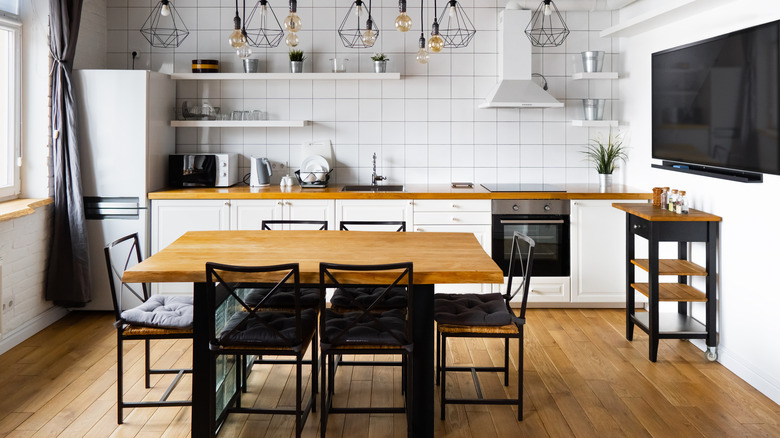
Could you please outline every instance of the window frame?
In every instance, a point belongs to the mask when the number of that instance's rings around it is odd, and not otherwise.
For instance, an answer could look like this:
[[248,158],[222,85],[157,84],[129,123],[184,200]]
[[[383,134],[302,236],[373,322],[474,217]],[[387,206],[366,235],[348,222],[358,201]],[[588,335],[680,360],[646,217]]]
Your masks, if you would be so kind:
[[18,16],[0,11],[0,28],[10,32],[13,42],[12,61],[14,70],[9,72],[9,80],[11,84],[9,96],[12,101],[13,110],[9,112],[10,117],[9,124],[9,138],[12,142],[7,163],[11,184],[4,186],[0,186],[0,201],[17,198],[21,191],[21,160],[22,154],[21,150],[22,112],[22,73],[22,23]]

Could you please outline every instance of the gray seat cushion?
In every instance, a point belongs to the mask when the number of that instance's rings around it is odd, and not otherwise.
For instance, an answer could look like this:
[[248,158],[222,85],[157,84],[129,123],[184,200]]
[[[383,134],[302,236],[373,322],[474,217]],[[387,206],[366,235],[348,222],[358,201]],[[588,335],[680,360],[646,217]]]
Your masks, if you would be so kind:
[[[329,343],[333,346],[387,345],[392,346],[400,346],[410,344],[411,340],[407,339],[405,332],[407,323],[403,311],[394,309],[376,315],[379,322],[373,320],[364,316],[364,312],[355,312],[341,313],[327,310],[327,315],[323,343]],[[348,327],[346,334],[342,337],[340,333]],[[353,327],[349,326],[358,319],[360,321]]]
[[[223,346],[287,347],[294,347],[299,344],[295,341],[296,321],[294,313],[269,311],[265,312],[258,312],[254,316],[247,312],[240,311],[235,313],[228,321],[218,338],[219,344]],[[301,330],[303,344],[309,341],[313,336],[317,322],[317,312],[313,309],[301,310]]]
[[[332,306],[339,308],[350,309],[358,308],[353,300],[365,308],[368,308],[380,295],[384,291],[385,287],[351,287],[349,288],[337,288],[330,300]],[[406,287],[397,286],[390,289],[384,296],[381,301],[376,304],[373,309],[375,310],[398,309],[407,307],[408,304]]]
[[505,299],[501,294],[493,293],[491,294],[434,294],[434,319],[439,324],[475,326],[500,326],[509,324],[517,320],[507,308]]
[[134,308],[126,310],[121,313],[121,318],[126,322],[130,324],[149,327],[164,328],[191,329],[193,325],[193,297],[177,296],[153,295],[145,302]]

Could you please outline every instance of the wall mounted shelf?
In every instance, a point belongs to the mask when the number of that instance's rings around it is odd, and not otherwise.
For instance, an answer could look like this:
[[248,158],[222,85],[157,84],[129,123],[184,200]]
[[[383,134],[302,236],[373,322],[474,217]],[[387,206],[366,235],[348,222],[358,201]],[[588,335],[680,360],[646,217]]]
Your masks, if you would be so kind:
[[572,74],[572,78],[574,80],[603,79],[607,79],[609,80],[614,79],[618,79],[619,77],[617,72],[580,72]]
[[174,80],[400,80],[401,76],[399,72],[392,72],[390,73],[175,73],[170,76]]
[[287,127],[304,127],[310,122],[306,120],[253,120],[243,121],[221,120],[175,120],[170,122],[172,127],[197,127],[234,128],[257,127],[276,127],[280,128]]
[[638,15],[606,29],[600,32],[600,37],[604,38],[611,37],[628,37],[637,35],[654,29],[658,27],[690,17],[708,10],[725,4],[728,0],[678,0],[667,5]]
[[572,120],[572,125],[580,127],[618,127],[618,120]]

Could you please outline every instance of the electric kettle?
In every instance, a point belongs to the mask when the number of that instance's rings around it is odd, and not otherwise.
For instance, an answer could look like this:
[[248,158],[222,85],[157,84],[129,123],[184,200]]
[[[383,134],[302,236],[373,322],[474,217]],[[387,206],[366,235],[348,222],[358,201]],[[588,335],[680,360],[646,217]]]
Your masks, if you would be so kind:
[[267,158],[255,157],[250,157],[250,187],[266,186],[270,186],[270,178],[272,174],[271,164]]

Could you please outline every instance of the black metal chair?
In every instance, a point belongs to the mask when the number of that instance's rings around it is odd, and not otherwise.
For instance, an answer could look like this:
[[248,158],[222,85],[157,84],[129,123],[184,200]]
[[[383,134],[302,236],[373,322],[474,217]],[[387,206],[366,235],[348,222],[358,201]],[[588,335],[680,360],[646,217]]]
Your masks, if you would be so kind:
[[[191,297],[179,296],[150,295],[147,284],[128,284],[121,281],[125,270],[142,261],[138,234],[134,233],[118,239],[108,244],[104,249],[114,312],[116,320],[114,324],[117,330],[117,394],[118,424],[123,424],[123,409],[128,408],[176,406],[192,406],[191,400],[168,400],[172,392],[185,374],[192,373],[192,369],[151,369],[150,344],[151,340],[192,339],[193,309],[193,301]],[[126,402],[124,398],[123,342],[144,340],[144,378],[145,388],[151,388],[151,374],[175,374],[174,379],[158,401],[148,401]],[[133,301],[133,306],[125,305],[124,301]]]
[[[299,438],[309,413],[316,410],[316,387],[318,383],[316,360],[312,360],[312,390],[305,407],[303,401],[302,367],[307,349],[312,345],[312,357],[316,358],[318,347],[315,336],[317,325],[317,310],[310,308],[302,308],[299,265],[295,263],[270,266],[249,267],[226,265],[211,262],[206,264],[207,288],[207,302],[213,304],[209,312],[224,314],[226,318],[215,318],[215,326],[211,327],[209,347],[214,361],[218,363],[219,356],[232,356],[238,363],[238,358],[250,355],[293,356],[296,369],[295,409],[275,408],[250,408],[242,406],[241,402],[243,366],[236,367],[235,392],[233,399],[225,401],[226,409],[218,416],[217,423],[221,424],[230,413],[295,415],[295,436]],[[257,282],[258,287],[269,288],[269,292],[260,302],[251,306],[245,302],[244,288],[237,288],[231,277],[237,273],[252,274],[263,280]],[[275,294],[292,288],[294,305],[293,309],[272,310],[263,308],[266,300],[271,300]],[[226,376],[230,374],[229,365],[222,369]]]
[[[467,404],[516,405],[518,409],[518,421],[523,419],[523,331],[534,255],[535,241],[516,231],[513,236],[506,294],[436,294],[434,298],[435,313],[434,318],[437,323],[437,375],[436,382],[441,388],[441,419],[445,420],[446,404]],[[447,338],[504,338],[504,367],[455,367],[446,365]],[[487,399],[483,397],[477,372],[504,372],[504,386],[509,386],[509,338],[517,338],[519,342],[518,366],[518,390],[517,399]],[[446,398],[446,378],[447,372],[471,372],[476,389],[477,399],[455,398]],[[515,315],[510,305],[511,300],[522,290],[522,300],[519,315]],[[512,286],[514,276],[522,278],[522,284],[513,293]]]
[[353,231],[364,230],[375,231],[392,230],[392,228],[388,229],[387,227],[399,227],[393,231],[406,232],[406,221],[340,221],[339,226],[339,230],[346,231]]
[[[333,407],[332,401],[336,368],[335,356],[344,354],[357,355],[389,354],[402,356],[410,368],[413,363],[413,350],[411,294],[413,290],[413,263],[408,262],[380,265],[347,265],[328,263],[320,263],[319,277],[321,294],[320,309],[321,314],[320,321],[321,349],[324,360],[322,369],[321,414],[321,437],[326,435],[328,413],[406,413],[407,425],[411,429],[413,412],[413,391],[410,373],[404,373],[405,383],[405,408],[395,407]],[[326,307],[325,288],[335,286],[348,291],[356,310],[348,312],[338,312]],[[399,309],[379,310],[392,289],[404,289],[409,303],[406,313]],[[394,278],[382,285],[375,284],[368,288],[351,288],[348,279],[357,272],[372,272],[374,278]],[[382,290],[370,303],[366,304],[361,298],[364,291]],[[368,363],[375,366],[379,363]]]
[[[278,229],[273,227],[275,225],[283,226],[286,225],[313,225],[312,229],[324,230],[328,229],[328,221],[310,220],[261,220],[261,230],[269,230]],[[317,226],[320,228],[315,228]]]

